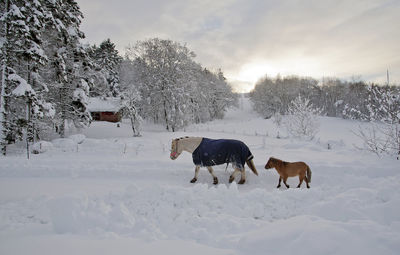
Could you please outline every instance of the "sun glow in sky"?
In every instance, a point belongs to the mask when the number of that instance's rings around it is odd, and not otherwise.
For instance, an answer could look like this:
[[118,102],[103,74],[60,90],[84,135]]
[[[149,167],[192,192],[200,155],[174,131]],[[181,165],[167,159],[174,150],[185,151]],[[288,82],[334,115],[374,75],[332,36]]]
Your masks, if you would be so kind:
[[299,58],[297,59],[278,59],[273,62],[268,62],[260,60],[247,63],[242,66],[241,67],[239,72],[233,74],[229,73],[227,74],[227,78],[237,85],[236,91],[245,93],[251,91],[254,87],[257,82],[262,78],[266,76],[274,78],[278,75],[285,76],[289,75],[308,76],[319,78],[320,74],[324,73],[318,65],[317,61],[311,59],[303,58]]
[[237,80],[247,82],[254,83],[256,82],[261,78],[266,75],[271,76],[276,76],[279,72],[279,71],[273,68],[271,64],[265,63],[247,63],[242,66],[236,78]]
[[279,72],[273,68],[271,64],[260,62],[253,62],[242,65],[239,72],[231,74],[232,73],[225,73],[228,79],[233,85],[236,92],[245,93],[251,91],[258,80],[267,75],[271,77],[275,77]]
[[386,82],[386,71],[389,70],[391,84],[400,84],[400,0],[311,0],[307,1],[291,0],[206,0],[198,1],[176,0],[114,0],[111,6],[109,0],[77,0],[84,17],[81,28],[86,35],[86,41],[97,45],[108,38],[116,44],[118,50],[123,54],[125,47],[138,41],[156,37],[173,40],[186,45],[197,54],[195,61],[212,70],[222,69],[228,80],[237,92],[247,92],[251,90],[258,79],[266,75],[274,78],[278,73],[282,76],[291,75],[310,76],[317,79],[324,77],[335,77],[343,79],[358,77],[368,82]]

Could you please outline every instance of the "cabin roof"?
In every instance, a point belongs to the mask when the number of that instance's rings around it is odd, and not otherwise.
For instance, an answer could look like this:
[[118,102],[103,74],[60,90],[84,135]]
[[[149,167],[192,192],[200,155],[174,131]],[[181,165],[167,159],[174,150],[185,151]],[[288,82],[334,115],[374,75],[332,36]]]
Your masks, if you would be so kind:
[[91,97],[87,106],[88,111],[91,112],[118,112],[121,108],[121,99],[119,98],[109,97],[105,98],[95,97]]

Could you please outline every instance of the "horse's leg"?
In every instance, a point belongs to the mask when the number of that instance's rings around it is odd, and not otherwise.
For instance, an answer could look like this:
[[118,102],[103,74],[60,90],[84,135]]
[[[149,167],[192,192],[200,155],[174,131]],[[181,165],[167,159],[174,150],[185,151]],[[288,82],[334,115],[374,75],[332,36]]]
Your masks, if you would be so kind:
[[213,183],[214,185],[218,184],[218,180],[214,173],[213,168],[210,166],[207,167],[207,168],[209,172],[213,177]]
[[278,184],[277,188],[280,188],[281,186],[282,177],[280,175]]
[[305,175],[304,179],[306,183],[307,188],[310,188],[308,179]]
[[240,184],[244,184],[246,179],[245,174],[245,168],[243,168],[240,170],[241,174],[241,178],[239,182],[237,183]]
[[303,181],[305,177],[305,175],[301,174],[299,176],[299,183],[297,187],[298,188],[300,188]]
[[194,183],[198,180],[197,179],[198,175],[200,167],[201,166],[196,166],[195,169],[195,174],[194,178],[189,182]]
[[289,187],[289,186],[286,182],[288,178],[288,176],[284,176],[283,178],[283,182],[288,189]]
[[229,183],[232,183],[234,181],[235,177],[235,176],[237,173],[237,172],[241,171],[236,168],[233,169],[235,169],[233,173],[231,175],[229,179]]

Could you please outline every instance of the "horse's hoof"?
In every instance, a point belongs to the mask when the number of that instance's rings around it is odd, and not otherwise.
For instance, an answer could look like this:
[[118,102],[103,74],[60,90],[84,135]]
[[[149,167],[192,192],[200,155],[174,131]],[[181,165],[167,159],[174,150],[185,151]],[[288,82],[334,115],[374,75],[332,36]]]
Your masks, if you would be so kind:
[[277,188],[280,188],[281,186],[282,185],[278,185]]
[[234,181],[234,177],[230,177],[229,179],[229,183],[232,183]]
[[189,182],[194,183],[198,180],[195,178],[194,178]]
[[245,180],[241,180],[237,183],[240,184],[244,184],[245,182]]
[[213,184],[216,185],[218,184],[218,179],[216,178],[214,178],[214,180]]

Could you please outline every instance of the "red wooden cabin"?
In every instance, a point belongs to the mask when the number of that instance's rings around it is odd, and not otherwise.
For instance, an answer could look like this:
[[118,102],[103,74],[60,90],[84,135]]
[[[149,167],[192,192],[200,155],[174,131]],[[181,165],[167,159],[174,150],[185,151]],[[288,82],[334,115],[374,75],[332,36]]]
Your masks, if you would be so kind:
[[89,103],[87,107],[89,112],[90,112],[93,120],[99,121],[120,122],[122,117],[121,110],[121,100],[118,98],[101,98],[93,97],[89,99]]

